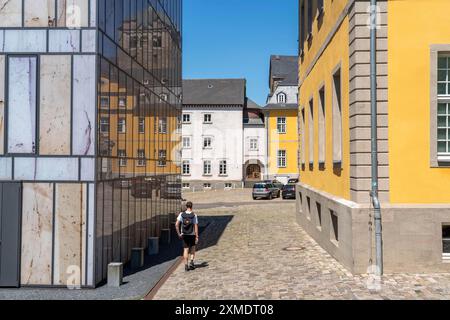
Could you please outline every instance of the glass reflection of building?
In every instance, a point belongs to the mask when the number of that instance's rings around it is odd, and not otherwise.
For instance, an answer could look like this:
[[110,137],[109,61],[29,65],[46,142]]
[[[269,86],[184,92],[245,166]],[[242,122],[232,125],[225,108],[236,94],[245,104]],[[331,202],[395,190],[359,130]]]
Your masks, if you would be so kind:
[[[0,125],[0,143],[0,173],[1,187],[14,183],[20,191],[19,210],[23,222],[17,221],[19,240],[17,250],[18,281],[13,285],[64,285],[69,281],[70,267],[74,265],[81,275],[73,282],[82,286],[94,286],[106,279],[109,262],[129,262],[132,248],[146,247],[148,237],[160,235],[161,230],[168,228],[180,208],[181,190],[179,155],[181,96],[181,0],[24,0],[10,0],[0,12]],[[33,109],[30,127],[10,124],[11,119],[23,119],[12,112],[20,102],[14,95],[30,97],[22,110]],[[81,15],[77,26],[69,25],[70,11],[74,6]],[[19,130],[36,132],[36,137],[18,134]],[[18,44],[14,37],[21,38],[31,44]],[[14,278],[12,274],[3,275],[0,270],[0,277]],[[22,85],[15,87],[14,82]]]

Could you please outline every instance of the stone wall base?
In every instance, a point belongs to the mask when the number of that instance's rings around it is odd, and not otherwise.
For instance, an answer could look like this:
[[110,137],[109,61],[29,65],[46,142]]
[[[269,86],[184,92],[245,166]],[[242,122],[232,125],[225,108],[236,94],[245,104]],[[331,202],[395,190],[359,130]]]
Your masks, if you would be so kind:
[[[367,273],[368,269],[375,264],[375,247],[373,221],[373,210],[367,205],[358,204],[317,190],[305,184],[299,183],[296,190],[297,194],[297,205],[296,209],[297,221],[306,232],[322,247],[332,256],[354,274],[360,274]],[[383,203],[382,209],[383,247],[384,273],[399,273],[403,272],[418,273],[450,272],[450,262],[443,262],[442,247],[442,225],[450,225],[450,204],[435,205],[429,204],[395,204]]]

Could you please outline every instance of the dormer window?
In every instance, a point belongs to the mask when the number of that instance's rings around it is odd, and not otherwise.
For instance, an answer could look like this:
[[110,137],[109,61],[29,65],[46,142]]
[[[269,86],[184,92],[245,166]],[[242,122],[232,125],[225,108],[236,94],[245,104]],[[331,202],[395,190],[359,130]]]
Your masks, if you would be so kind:
[[286,103],[287,98],[285,93],[279,93],[277,96],[277,103]]

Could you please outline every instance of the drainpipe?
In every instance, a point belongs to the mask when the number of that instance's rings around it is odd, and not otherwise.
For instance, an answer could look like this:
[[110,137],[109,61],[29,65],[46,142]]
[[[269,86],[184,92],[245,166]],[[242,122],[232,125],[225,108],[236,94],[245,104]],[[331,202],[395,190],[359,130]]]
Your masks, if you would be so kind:
[[383,259],[382,236],[382,231],[381,208],[378,196],[378,191],[379,187],[378,182],[378,163],[377,132],[377,72],[376,67],[377,63],[376,58],[376,48],[377,0],[371,0],[370,19],[371,23],[370,30],[370,59],[371,63],[370,70],[371,92],[371,174],[372,178],[371,189],[371,195],[374,212],[375,234],[377,275],[381,276],[383,273]]

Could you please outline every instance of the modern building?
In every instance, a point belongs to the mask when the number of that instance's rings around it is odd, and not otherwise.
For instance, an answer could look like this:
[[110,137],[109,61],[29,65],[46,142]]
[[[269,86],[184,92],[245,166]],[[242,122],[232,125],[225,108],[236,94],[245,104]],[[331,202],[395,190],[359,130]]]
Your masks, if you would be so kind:
[[181,0],[162,1],[84,0],[0,0],[0,186],[2,198],[1,207],[0,286],[74,286],[94,287],[106,279],[109,262],[129,262],[132,248],[145,248],[149,236],[158,236],[162,228],[168,228],[170,220],[180,207],[180,183],[179,140],[181,112]]
[[[449,1],[377,1],[376,58],[377,79],[378,165],[382,223],[384,272],[449,272],[450,237],[450,194],[448,190],[450,178],[449,157],[450,93],[450,27],[447,16],[450,6]],[[299,68],[301,143],[301,172],[298,187],[297,213],[299,223],[319,244],[353,273],[366,273],[371,265],[375,264],[375,248],[371,202],[371,156],[370,31],[370,1],[354,0],[328,0],[322,1],[300,0],[299,4],[300,14],[300,64]]]
[[299,174],[298,155],[298,150],[299,146],[298,139],[298,56],[280,56],[276,55],[271,57],[270,63],[269,82],[270,92],[267,99],[267,104],[262,110],[264,114],[265,118],[267,142],[267,166],[266,179],[276,179],[286,184],[290,178],[298,178]]
[[183,188],[192,190],[215,189],[242,187],[243,157],[243,116],[246,103],[246,79],[202,79],[200,80],[183,80],[182,146],[182,168]]

